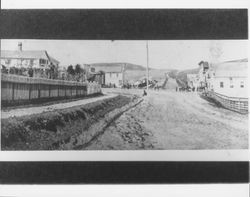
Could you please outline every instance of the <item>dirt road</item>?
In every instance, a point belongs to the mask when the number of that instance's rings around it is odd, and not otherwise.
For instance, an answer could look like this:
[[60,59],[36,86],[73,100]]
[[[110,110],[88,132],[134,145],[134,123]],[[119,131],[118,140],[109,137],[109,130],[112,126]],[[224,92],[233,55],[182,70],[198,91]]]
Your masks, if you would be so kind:
[[135,149],[208,149],[248,149],[248,115],[243,115],[218,107],[199,97],[196,93],[186,92],[176,92],[173,90],[175,86],[171,84],[171,88],[167,90],[155,91],[149,92],[148,96],[144,98],[143,102],[138,105],[134,108],[128,111],[121,116],[108,127],[102,135],[90,144],[87,149],[99,150],[106,149],[114,149],[118,150],[124,149],[128,150]]

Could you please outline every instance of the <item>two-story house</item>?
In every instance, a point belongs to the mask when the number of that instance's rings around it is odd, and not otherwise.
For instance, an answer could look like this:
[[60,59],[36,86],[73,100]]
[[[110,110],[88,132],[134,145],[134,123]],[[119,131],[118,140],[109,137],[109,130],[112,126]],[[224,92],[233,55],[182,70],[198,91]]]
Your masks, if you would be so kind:
[[9,72],[13,69],[11,68],[23,69],[27,71],[32,71],[32,77],[39,77],[52,78],[53,72],[57,72],[59,64],[59,61],[50,56],[46,50],[37,51],[35,50],[30,51],[22,49],[22,42],[18,43],[18,50],[1,50],[1,66],[6,68]]

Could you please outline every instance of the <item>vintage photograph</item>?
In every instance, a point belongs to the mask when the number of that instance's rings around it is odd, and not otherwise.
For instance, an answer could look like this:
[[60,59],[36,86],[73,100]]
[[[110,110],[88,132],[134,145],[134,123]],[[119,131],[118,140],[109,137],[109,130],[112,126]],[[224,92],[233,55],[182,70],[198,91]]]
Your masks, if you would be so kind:
[[79,40],[1,39],[1,150],[194,150],[225,149],[248,149],[248,65],[247,40]]

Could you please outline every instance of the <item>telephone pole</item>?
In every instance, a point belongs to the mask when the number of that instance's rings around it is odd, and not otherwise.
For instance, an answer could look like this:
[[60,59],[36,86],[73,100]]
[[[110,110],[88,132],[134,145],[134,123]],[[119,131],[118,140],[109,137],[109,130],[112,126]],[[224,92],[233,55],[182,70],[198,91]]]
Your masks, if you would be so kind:
[[147,80],[146,78],[147,82],[146,80],[147,89],[148,91],[149,81],[149,56],[148,43],[148,39],[146,42],[147,56],[147,65],[146,72],[146,76]]

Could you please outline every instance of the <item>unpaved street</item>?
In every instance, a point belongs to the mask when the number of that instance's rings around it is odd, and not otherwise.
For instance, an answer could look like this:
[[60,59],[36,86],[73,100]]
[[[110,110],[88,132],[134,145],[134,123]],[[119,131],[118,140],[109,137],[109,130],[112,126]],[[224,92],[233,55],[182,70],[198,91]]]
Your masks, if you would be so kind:
[[100,136],[89,145],[87,149],[101,150],[104,149],[127,149],[125,150],[134,149],[248,149],[248,115],[243,115],[218,107],[199,97],[198,94],[191,92],[173,92],[174,86],[168,90],[150,91],[148,96],[144,98],[143,102],[138,105],[134,108],[126,112],[116,120],[105,130],[104,134]]

